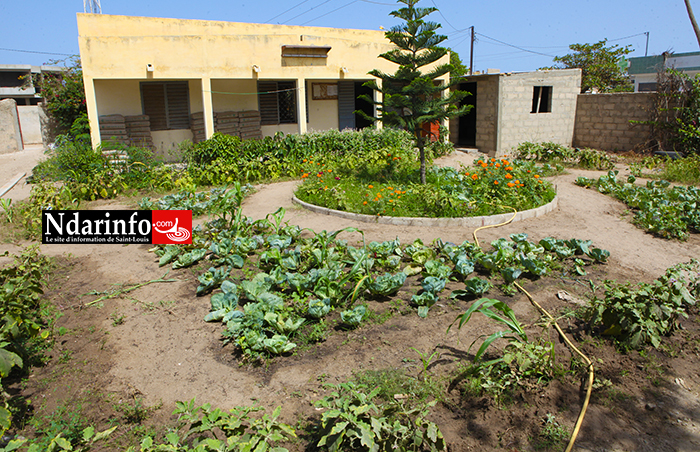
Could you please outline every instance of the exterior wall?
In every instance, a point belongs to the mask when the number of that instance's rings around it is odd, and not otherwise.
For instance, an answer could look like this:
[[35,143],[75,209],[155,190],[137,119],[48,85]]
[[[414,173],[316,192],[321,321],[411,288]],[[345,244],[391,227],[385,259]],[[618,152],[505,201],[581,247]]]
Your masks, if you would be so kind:
[[483,77],[477,80],[476,121],[477,130],[475,144],[480,151],[493,155],[496,151],[497,142],[498,112],[499,104],[498,100],[499,96],[499,75]]
[[[538,142],[547,141],[570,146],[573,140],[577,98],[580,92],[581,80],[581,69],[568,69],[514,74],[504,74],[500,76],[498,110],[498,137],[496,149],[496,156],[504,155],[524,141]],[[552,99],[551,112],[543,113],[532,113],[533,91],[535,86],[552,86]]]
[[142,115],[142,108],[139,81],[135,80],[95,80],[95,87],[96,99],[98,107],[98,115],[109,115],[113,114],[132,115]]
[[631,150],[647,141],[650,133],[650,125],[630,125],[630,120],[644,121],[649,119],[649,112],[653,107],[656,93],[612,93],[608,94],[580,94],[578,100],[573,145],[577,147],[588,147],[603,150]]
[[0,154],[12,153],[23,150],[22,139],[17,112],[16,103],[13,99],[4,99],[0,101]]
[[19,122],[24,144],[39,144],[43,143],[39,113],[39,106],[22,105],[18,105],[17,108],[19,116]]
[[[257,86],[256,81],[251,79],[213,79],[211,83],[213,108],[215,112],[222,111],[233,111],[254,110],[258,110]],[[241,93],[251,93],[249,94],[239,94]]]
[[[308,80],[366,80],[368,72],[373,69],[389,72],[396,70],[396,65],[377,56],[393,48],[382,31],[275,25],[103,15],[99,14],[77,14],[80,50],[93,145],[100,143],[98,118],[107,107],[105,99],[121,95],[106,93],[108,86],[102,83],[107,80],[129,80],[137,84],[141,81],[190,80],[190,112],[204,111],[205,132],[207,137],[213,133],[213,112],[221,106],[237,105],[240,100],[228,100],[213,91],[243,88],[246,79],[254,94],[257,80],[296,80],[298,89],[297,95],[298,125],[263,126],[263,134],[272,134],[276,131],[303,133],[307,130],[305,93]],[[310,102],[309,127],[318,130],[337,127],[337,110],[331,117],[332,101]],[[330,46],[327,58],[295,57],[282,57],[282,46]],[[246,109],[257,104],[257,95],[254,100],[245,99]],[[447,55],[435,64],[448,63]],[[131,108],[133,101],[123,100]],[[123,85],[128,92],[132,85]],[[446,81],[450,74],[441,77]]]
[[314,100],[311,91],[311,84],[315,82],[335,82],[335,80],[314,80],[307,83],[308,118],[309,118],[307,127],[308,131],[321,131],[325,130],[338,129],[339,125],[338,100],[336,99]]

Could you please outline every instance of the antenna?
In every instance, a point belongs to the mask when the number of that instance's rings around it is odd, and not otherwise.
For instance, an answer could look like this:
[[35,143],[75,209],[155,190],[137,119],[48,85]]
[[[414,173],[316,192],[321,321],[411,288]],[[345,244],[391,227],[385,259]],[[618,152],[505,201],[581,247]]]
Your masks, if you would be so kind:
[[87,13],[102,14],[100,0],[83,0],[84,8],[84,12]]

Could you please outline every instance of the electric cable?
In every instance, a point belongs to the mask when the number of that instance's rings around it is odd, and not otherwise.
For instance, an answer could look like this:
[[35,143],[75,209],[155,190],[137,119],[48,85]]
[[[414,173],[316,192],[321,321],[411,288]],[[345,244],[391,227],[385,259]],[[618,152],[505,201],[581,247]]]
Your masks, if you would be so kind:
[[295,5],[281,13],[266,21],[266,22],[270,22],[275,19],[298,7],[309,1],[310,0],[303,0],[303,1]]
[[353,0],[353,1],[335,9],[328,12],[322,15],[308,21],[300,25],[305,25],[316,20],[326,16],[332,13],[351,5],[361,0]]

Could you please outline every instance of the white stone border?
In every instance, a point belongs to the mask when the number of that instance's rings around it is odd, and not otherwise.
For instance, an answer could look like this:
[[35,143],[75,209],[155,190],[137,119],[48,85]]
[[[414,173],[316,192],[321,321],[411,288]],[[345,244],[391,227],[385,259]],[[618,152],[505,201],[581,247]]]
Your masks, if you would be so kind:
[[[456,227],[473,228],[499,224],[509,220],[514,213],[507,213],[488,216],[449,218],[400,217],[378,216],[339,211],[322,207],[304,202],[293,195],[292,202],[306,209],[316,213],[335,216],[351,220],[369,223],[386,224],[400,226],[446,227]],[[517,211],[513,222],[542,216],[558,208],[558,194],[553,200],[542,206],[524,211]]]

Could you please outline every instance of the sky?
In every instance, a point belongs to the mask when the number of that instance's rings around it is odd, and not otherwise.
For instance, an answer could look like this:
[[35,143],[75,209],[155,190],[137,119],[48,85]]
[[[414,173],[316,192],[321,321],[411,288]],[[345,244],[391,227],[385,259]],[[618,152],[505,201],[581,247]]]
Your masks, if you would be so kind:
[[[469,27],[473,26],[476,33],[472,70],[498,69],[502,72],[523,72],[553,65],[553,57],[569,53],[568,45],[578,43],[594,43],[607,38],[609,45],[631,46],[633,52],[627,56],[645,56],[648,32],[648,55],[657,55],[665,51],[673,51],[678,53],[700,51],[683,0],[628,1],[610,0],[545,1],[539,0],[518,1],[420,0],[419,7],[438,7],[427,19],[441,24],[440,33],[449,37],[442,45],[457,51],[465,65],[469,65],[471,34]],[[386,29],[401,22],[389,14],[400,5],[390,0],[100,0],[103,14],[297,25],[341,28]],[[83,0],[36,0],[20,1],[0,0],[0,64],[24,64],[41,65],[79,53],[76,13],[84,11]],[[700,0],[692,0],[691,4],[700,20]]]

